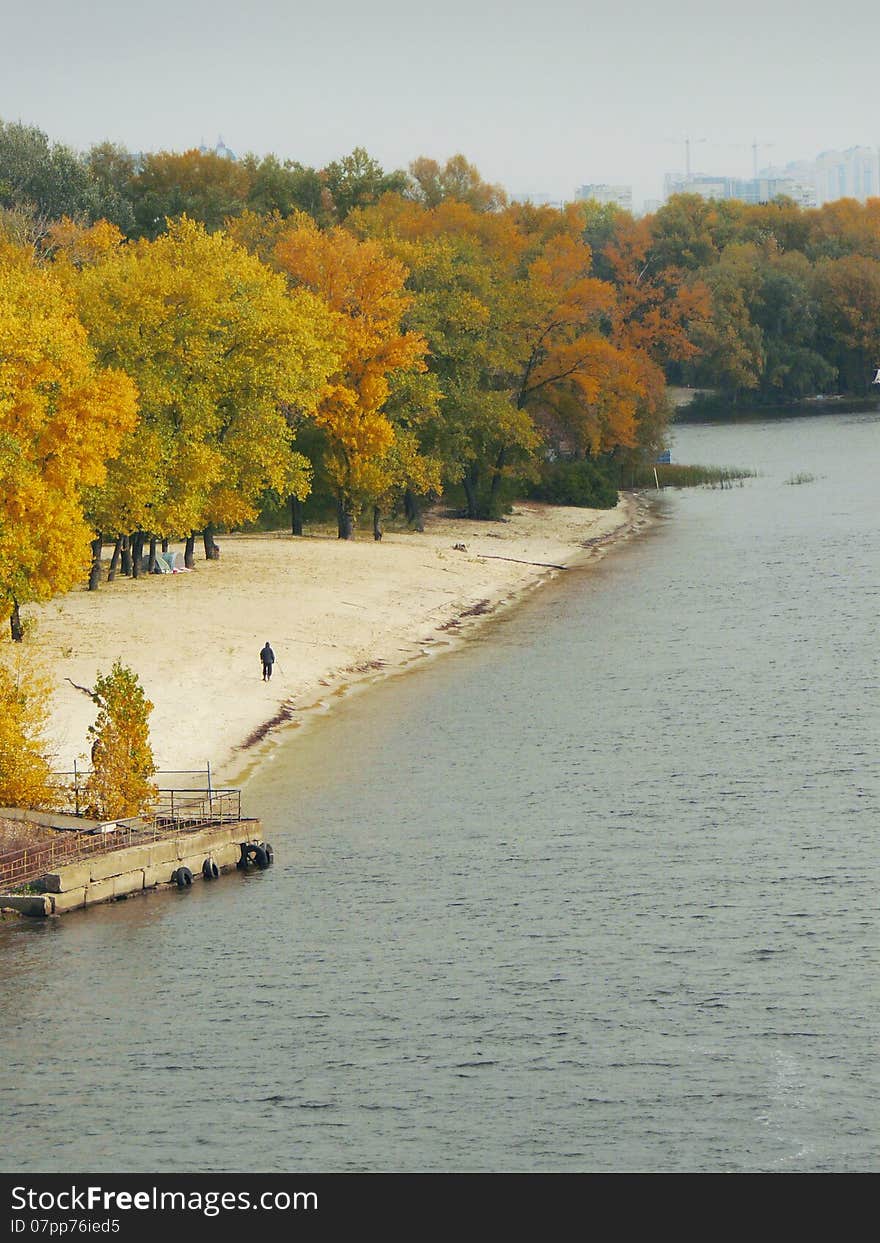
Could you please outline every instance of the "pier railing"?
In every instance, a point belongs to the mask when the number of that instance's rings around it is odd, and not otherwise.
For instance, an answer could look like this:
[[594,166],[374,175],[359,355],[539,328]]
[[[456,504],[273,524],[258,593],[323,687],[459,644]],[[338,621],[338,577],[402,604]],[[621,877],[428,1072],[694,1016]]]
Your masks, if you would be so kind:
[[54,829],[58,840],[38,847],[0,853],[0,893],[27,885],[57,867],[129,846],[140,845],[208,827],[241,821],[241,792],[237,788],[228,790],[194,791],[177,790],[161,791],[159,801],[148,814],[104,823],[85,831]]
[[[51,783],[56,795],[52,810],[80,816],[86,814],[89,801],[89,781],[92,770],[78,766],[75,761],[73,770],[52,772]],[[197,796],[200,792],[209,795],[226,791],[214,791],[210,764],[196,770],[159,770],[153,774],[153,781],[158,790],[161,800],[173,795]]]

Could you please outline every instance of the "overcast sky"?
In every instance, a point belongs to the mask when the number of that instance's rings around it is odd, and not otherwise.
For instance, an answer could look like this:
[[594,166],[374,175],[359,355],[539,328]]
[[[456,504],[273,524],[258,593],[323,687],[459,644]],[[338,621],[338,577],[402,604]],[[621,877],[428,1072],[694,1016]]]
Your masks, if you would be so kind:
[[138,150],[183,150],[221,137],[236,152],[272,153],[318,167],[362,145],[387,168],[404,167],[420,154],[441,160],[459,151],[512,193],[543,192],[567,200],[583,182],[625,182],[634,185],[636,200],[661,197],[663,171],[683,170],[685,138],[690,137],[693,171],[751,173],[753,140],[758,140],[761,163],[811,157],[827,147],[880,144],[880,0],[603,0],[444,0],[430,5],[400,0],[338,1],[326,8],[317,0],[154,0],[148,4],[119,0],[42,0],[38,5],[0,0],[0,118],[39,125],[52,138],[82,150],[106,138]]

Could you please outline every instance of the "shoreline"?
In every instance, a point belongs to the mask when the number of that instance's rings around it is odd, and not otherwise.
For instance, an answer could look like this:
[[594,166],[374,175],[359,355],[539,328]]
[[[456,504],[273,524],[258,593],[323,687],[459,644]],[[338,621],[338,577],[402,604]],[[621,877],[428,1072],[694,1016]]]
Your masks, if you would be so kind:
[[[335,701],[459,646],[480,625],[502,613],[569,568],[583,567],[651,524],[650,503],[640,494],[623,493],[615,510],[589,510],[520,502],[503,522],[485,523],[426,514],[424,533],[390,530],[382,540],[341,541],[323,532],[294,538],[282,532],[218,537],[222,556],[187,573],[118,580],[90,594],[84,587],[24,613],[33,624],[21,651],[26,663],[35,655],[55,684],[48,736],[58,772],[85,764],[88,725],[96,718],[94,704],[81,690],[119,659],[135,670],[154,708],[149,725],[158,773],[211,772],[214,786],[242,785],[283,738],[330,712]],[[272,681],[263,683],[257,652],[268,637],[277,657]]]
[[[486,599],[437,627],[442,637],[430,636],[422,641],[421,648],[393,663],[375,660],[355,669],[338,670],[328,676],[325,694],[311,704],[283,705],[276,717],[267,721],[237,747],[231,784],[242,786],[255,775],[277,747],[294,732],[309,728],[332,713],[335,702],[363,692],[376,684],[417,671],[420,665],[461,648],[477,631],[520,605],[536,591],[568,570],[583,569],[605,556],[607,552],[653,524],[650,502],[637,492],[621,492],[622,501],[617,510],[578,510],[580,514],[601,515],[626,513],[625,519],[611,529],[572,547],[572,554],[565,565],[524,561],[519,563],[543,570],[494,600]],[[335,685],[329,679],[349,677]],[[486,554],[478,560],[497,559],[491,554]]]

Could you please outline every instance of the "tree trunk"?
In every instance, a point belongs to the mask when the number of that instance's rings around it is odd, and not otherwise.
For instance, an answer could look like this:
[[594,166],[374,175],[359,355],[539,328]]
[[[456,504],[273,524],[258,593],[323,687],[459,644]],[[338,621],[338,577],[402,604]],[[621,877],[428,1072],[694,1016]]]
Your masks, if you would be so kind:
[[140,577],[142,571],[143,549],[145,537],[145,532],[138,531],[133,534],[131,541],[131,549],[132,577],[136,579]]
[[158,559],[157,554],[157,537],[151,533],[149,547],[149,557],[147,570],[150,575],[156,572]]
[[378,542],[382,540],[383,533],[381,523],[381,513],[379,505],[374,505],[373,510],[373,539]]
[[291,523],[292,536],[303,536],[303,509],[301,500],[297,497],[292,495],[290,497]]
[[203,541],[206,560],[213,560],[218,558],[218,549],[215,543],[213,534],[214,530],[213,525],[209,524],[204,528],[203,535]]
[[506,459],[506,447],[502,446],[497,455],[495,466],[490,489],[490,509],[494,515],[495,504],[502,478],[502,472]]
[[13,606],[10,618],[10,628],[12,641],[17,642],[21,642],[23,638],[23,630],[19,610],[19,604],[13,597]]
[[98,589],[101,581],[101,558],[103,542],[101,534],[99,532],[91,543],[92,560],[88,586],[88,591],[94,591]]
[[112,582],[115,578],[118,569],[120,564],[123,536],[117,536],[108,570],[107,581]]
[[122,536],[121,553],[121,570],[124,575],[131,576],[132,572],[132,561],[129,535],[126,534]]
[[190,532],[186,539],[185,546],[184,560],[185,568],[190,569],[194,568],[194,556],[195,532]]
[[462,482],[465,493],[467,504],[467,509],[466,516],[470,519],[477,519],[479,516],[476,491],[477,479],[476,471],[471,470],[465,473]]
[[164,554],[168,552],[169,541],[167,537],[163,537],[161,541],[161,549]]
[[419,532],[424,532],[424,525],[419,498],[412,490],[407,488],[404,493],[404,506],[407,523]]
[[353,540],[353,511],[351,498],[341,493],[337,499],[338,539]]

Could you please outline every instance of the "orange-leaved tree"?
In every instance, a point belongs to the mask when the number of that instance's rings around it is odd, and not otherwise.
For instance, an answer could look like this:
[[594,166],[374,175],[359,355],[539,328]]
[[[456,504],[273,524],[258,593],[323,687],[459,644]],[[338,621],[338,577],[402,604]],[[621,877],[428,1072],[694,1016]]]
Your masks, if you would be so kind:
[[335,315],[342,343],[340,364],[313,414],[314,422],[325,432],[327,443],[324,465],[337,497],[339,538],[352,538],[355,514],[365,501],[383,495],[392,481],[381,469],[394,442],[394,427],[385,409],[391,390],[391,377],[396,373],[425,370],[426,341],[417,333],[404,331],[400,324],[412,298],[405,292],[406,269],[374,240],[360,240],[341,227],[321,233],[310,218],[301,215],[277,243],[274,258],[295,289],[307,289],[321,296]]

